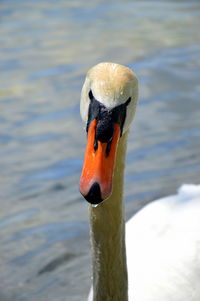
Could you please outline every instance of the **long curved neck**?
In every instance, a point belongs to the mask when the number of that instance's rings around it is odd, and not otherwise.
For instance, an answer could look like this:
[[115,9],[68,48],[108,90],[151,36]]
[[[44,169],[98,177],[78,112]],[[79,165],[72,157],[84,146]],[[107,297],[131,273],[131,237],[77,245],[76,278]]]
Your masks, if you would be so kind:
[[125,226],[124,215],[123,192],[123,187],[124,173],[126,149],[127,133],[126,133],[120,138],[119,142],[114,173],[113,180],[113,189],[112,194],[109,199],[99,205],[96,208],[90,207],[89,211],[90,215],[91,238],[93,257],[93,301],[128,301],[127,274],[125,240]]

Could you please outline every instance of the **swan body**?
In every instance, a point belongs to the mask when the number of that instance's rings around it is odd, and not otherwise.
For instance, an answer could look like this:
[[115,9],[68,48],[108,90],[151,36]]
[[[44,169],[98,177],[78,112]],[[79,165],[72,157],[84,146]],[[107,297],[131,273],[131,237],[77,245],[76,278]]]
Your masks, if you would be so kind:
[[156,300],[165,301],[169,300],[174,301],[196,301],[200,300],[200,185],[183,185],[179,190],[177,195],[166,197],[156,201],[148,205],[128,221],[126,228],[127,261],[129,278],[129,297],[130,301],[151,301]]
[[126,149],[126,143],[128,135],[128,129],[133,118],[136,108],[138,92],[136,75],[128,68],[117,64],[109,63],[100,63],[89,70],[82,90],[81,103],[81,116],[86,125],[87,135],[87,143],[83,167],[80,182],[80,190],[85,199],[93,206],[89,206],[90,230],[92,250],[93,274],[93,285],[89,295],[88,301],[180,301],[200,301],[200,185],[185,185],[180,188],[177,195],[171,196],[155,201],[148,205],[131,218],[125,226],[124,218],[123,185]]

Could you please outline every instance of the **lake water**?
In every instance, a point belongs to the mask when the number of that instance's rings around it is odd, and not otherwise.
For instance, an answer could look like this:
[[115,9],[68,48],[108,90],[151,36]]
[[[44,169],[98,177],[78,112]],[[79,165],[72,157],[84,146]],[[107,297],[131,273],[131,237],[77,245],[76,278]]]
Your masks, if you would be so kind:
[[27,1],[8,0],[0,2],[0,162],[1,178],[0,201],[1,206],[0,217],[0,301],[85,301],[90,286],[91,275],[87,211],[87,205],[78,192],[78,183],[82,163],[85,141],[85,134],[79,115],[79,100],[81,87],[88,68],[100,61],[112,61],[127,65],[135,70],[138,76],[140,85],[140,100],[135,120],[130,131],[127,160],[125,194],[127,219],[146,203],[156,198],[176,192],[181,183],[199,183],[200,167],[200,42],[199,28],[200,24],[200,1],[82,1],[78,0],[72,1]]

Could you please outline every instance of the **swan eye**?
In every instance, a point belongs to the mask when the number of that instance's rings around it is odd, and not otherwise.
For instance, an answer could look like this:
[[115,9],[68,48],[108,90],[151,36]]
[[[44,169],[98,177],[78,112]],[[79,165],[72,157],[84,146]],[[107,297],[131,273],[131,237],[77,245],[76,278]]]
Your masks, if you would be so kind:
[[129,97],[127,101],[126,100],[125,104],[127,107],[131,101],[131,97]]
[[88,95],[91,101],[94,97],[92,91],[90,90]]

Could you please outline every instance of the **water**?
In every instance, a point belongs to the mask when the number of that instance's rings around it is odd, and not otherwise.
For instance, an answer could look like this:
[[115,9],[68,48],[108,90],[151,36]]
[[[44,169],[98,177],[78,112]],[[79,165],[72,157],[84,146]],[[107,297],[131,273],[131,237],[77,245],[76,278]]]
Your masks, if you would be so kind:
[[140,85],[140,101],[135,120],[131,129],[128,148],[125,191],[127,219],[149,200],[175,192],[180,183],[198,183],[200,171],[200,115],[199,111],[200,43],[199,29],[200,21],[200,1],[93,1],[89,3],[82,1],[20,1],[9,0],[0,2],[0,43],[1,47],[0,66],[1,71],[0,90],[0,155],[1,181],[0,200],[1,204],[0,221],[0,301],[57,301],[85,301],[90,285],[90,260],[87,211],[87,205],[78,192],[78,184],[85,142],[85,134],[79,115],[79,97],[86,69],[100,61],[112,61],[127,65],[135,70],[138,76]]

